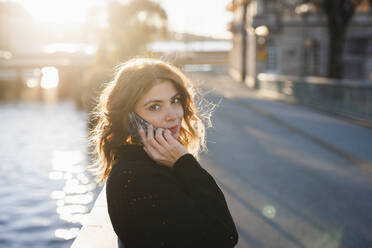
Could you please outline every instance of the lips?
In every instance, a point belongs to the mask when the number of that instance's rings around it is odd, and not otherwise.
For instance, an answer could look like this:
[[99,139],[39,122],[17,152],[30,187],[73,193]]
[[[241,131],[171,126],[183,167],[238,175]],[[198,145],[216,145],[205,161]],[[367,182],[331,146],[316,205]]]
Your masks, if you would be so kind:
[[175,126],[174,126],[168,129],[172,132],[172,134],[176,134],[178,130],[178,125],[177,125]]

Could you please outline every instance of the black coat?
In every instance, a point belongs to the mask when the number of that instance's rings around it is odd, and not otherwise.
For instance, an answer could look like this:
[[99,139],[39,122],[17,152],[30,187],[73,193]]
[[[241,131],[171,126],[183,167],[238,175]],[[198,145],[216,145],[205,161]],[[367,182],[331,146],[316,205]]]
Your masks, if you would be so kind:
[[204,170],[191,154],[187,154],[178,159],[172,168],[157,164],[146,153],[141,146],[135,145],[122,146],[107,181],[106,189],[109,214],[114,230],[126,248],[157,247],[201,247],[205,248],[212,247],[234,247],[238,241],[238,234],[223,194],[210,174]]

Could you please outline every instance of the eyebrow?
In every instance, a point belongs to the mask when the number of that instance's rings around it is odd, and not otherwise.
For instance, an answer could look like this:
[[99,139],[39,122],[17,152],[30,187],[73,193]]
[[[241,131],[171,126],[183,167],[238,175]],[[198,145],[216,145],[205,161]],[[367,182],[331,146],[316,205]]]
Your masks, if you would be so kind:
[[[153,99],[155,100],[150,100],[145,103],[144,102],[144,106],[145,106],[152,103],[160,103],[163,101],[161,100]],[[174,99],[175,97],[180,96],[180,93],[177,92],[175,95],[170,98],[170,99]]]

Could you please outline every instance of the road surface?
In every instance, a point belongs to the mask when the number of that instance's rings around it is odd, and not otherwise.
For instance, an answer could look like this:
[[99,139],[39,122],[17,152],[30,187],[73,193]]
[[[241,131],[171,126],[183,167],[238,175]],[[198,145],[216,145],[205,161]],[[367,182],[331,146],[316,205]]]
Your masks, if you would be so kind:
[[239,242],[237,247],[320,247],[351,247],[355,248],[372,247],[372,130],[354,125],[350,123],[304,107],[286,104],[262,99],[249,92],[244,86],[235,84],[225,76],[197,74],[191,77],[207,89],[205,99],[218,104],[212,116],[213,127],[207,130],[207,139],[208,153],[202,154],[202,164],[216,179],[224,193],[239,232]]

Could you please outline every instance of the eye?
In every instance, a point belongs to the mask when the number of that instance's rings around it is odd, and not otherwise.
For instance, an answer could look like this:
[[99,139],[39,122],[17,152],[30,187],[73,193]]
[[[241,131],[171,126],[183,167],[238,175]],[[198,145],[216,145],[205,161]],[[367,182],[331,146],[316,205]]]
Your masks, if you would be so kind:
[[156,111],[156,110],[160,109],[160,106],[158,104],[155,104],[151,105],[148,109],[151,111]]
[[175,103],[180,103],[181,101],[181,100],[180,96],[175,96],[177,97],[174,97],[172,102]]

